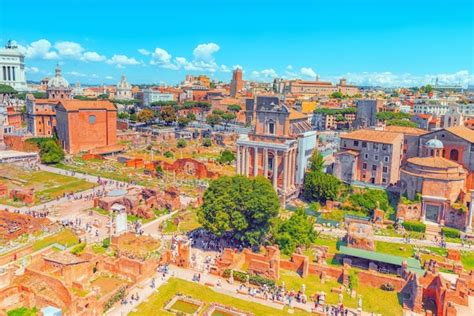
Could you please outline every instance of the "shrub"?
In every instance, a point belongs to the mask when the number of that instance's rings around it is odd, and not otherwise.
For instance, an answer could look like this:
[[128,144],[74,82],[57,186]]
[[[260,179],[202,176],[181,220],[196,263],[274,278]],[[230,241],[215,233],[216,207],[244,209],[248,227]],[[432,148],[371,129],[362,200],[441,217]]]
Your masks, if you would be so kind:
[[[249,283],[251,284],[259,286],[266,285],[270,287],[274,287],[275,285],[275,281],[270,279],[265,278],[257,275],[251,275],[247,273],[239,271],[233,271],[233,276],[234,280],[236,280],[240,282],[245,282],[247,281],[247,277],[248,275]],[[224,278],[229,278],[230,276],[230,269],[225,269],[223,275]]]
[[177,148],[182,148],[186,147],[187,143],[184,139],[179,139],[177,142]]
[[83,251],[86,245],[86,243],[81,243],[72,248],[70,252],[72,253],[70,254],[79,255]]
[[385,291],[394,291],[394,286],[391,282],[387,282],[383,284],[382,283],[381,289]]
[[231,151],[226,149],[222,151],[217,159],[216,159],[218,163],[223,164],[228,164],[232,163],[235,159],[235,154]]
[[426,224],[419,222],[411,222],[407,221],[402,224],[405,229],[409,231],[422,232],[423,234],[426,230]]
[[351,270],[349,274],[349,288],[352,290],[356,289],[358,286],[358,277],[356,271],[352,270]]
[[174,154],[170,151],[166,151],[164,154],[164,157],[169,158],[173,158]]
[[107,249],[110,245],[110,238],[105,238],[102,242],[102,247]]
[[206,147],[210,147],[212,146],[212,142],[210,138],[204,138],[203,142],[202,143],[203,146]]
[[448,227],[443,227],[441,230],[444,237],[456,238],[460,238],[460,231],[456,229]]

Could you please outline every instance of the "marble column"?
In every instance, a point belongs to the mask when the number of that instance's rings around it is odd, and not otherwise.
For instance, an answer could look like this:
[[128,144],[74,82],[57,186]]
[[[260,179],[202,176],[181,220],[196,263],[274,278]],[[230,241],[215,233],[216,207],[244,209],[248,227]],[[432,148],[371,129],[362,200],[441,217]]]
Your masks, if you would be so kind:
[[254,165],[253,175],[255,178],[258,174],[258,148],[256,147],[254,147]]
[[249,147],[245,147],[245,176],[249,177],[249,169],[250,165],[249,158],[250,154],[249,156]]
[[468,214],[468,222],[466,226],[465,232],[467,233],[471,233],[472,231],[472,222],[474,214],[474,190],[471,190],[471,200],[469,209]]
[[273,168],[273,177],[272,181],[274,189],[277,190],[277,186],[278,168],[278,151],[276,150],[274,151]]
[[289,174],[288,165],[288,152],[284,152],[283,161],[283,193],[286,193],[287,191]]
[[266,147],[263,151],[263,163],[264,177],[267,178],[268,176],[268,150]]
[[241,174],[241,159],[240,154],[241,156],[241,151],[240,146],[237,146],[237,150],[236,163],[236,172],[237,174]]

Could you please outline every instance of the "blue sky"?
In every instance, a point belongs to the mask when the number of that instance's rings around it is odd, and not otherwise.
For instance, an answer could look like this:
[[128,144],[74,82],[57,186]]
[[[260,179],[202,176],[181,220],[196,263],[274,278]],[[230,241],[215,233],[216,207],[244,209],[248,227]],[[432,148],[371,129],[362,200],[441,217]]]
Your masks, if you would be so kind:
[[316,74],[322,79],[334,81],[343,76],[351,82],[359,84],[379,84],[387,86],[423,84],[439,78],[440,82],[466,84],[474,81],[474,41],[473,0],[427,1],[342,0],[338,1],[260,0],[137,0],[133,1],[87,0],[24,0],[20,1],[0,0],[0,41],[1,46],[9,39],[15,39],[27,56],[28,79],[37,80],[53,73],[55,64],[61,63],[65,77],[71,82],[96,83],[116,83],[123,73],[134,83],[178,83],[187,73],[198,74],[203,73],[220,80],[229,80],[234,67],[243,67],[245,79],[268,80],[275,77],[312,79]]

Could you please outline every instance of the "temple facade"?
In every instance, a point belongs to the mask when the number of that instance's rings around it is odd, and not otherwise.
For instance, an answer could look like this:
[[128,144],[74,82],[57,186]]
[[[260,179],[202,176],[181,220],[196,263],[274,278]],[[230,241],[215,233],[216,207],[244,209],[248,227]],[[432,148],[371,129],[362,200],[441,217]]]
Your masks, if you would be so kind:
[[298,195],[302,182],[308,159],[316,145],[316,132],[312,131],[306,116],[299,113],[282,104],[277,97],[263,96],[258,96],[251,100],[252,108],[252,120],[254,124],[254,130],[247,135],[240,135],[237,144],[237,173],[247,176],[264,176],[270,180],[283,202]]

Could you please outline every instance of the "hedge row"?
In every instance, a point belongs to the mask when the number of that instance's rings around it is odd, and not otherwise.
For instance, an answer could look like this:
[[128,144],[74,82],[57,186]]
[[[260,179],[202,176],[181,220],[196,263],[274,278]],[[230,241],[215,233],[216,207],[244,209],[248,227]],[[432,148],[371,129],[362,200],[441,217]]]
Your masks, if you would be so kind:
[[411,222],[407,221],[402,224],[405,229],[409,231],[422,232],[423,234],[426,230],[426,224],[419,222]]
[[460,231],[456,229],[447,227],[443,227],[441,230],[443,235],[446,237],[455,238],[460,238]]
[[[275,285],[275,281],[270,279],[265,278],[257,275],[253,275],[243,272],[234,270],[233,272],[233,276],[234,280],[236,280],[240,282],[247,282],[247,278],[248,276],[249,283],[255,285],[259,286],[266,285],[270,287],[274,287]],[[229,278],[231,270],[229,269],[225,269],[223,275],[224,278]]]

